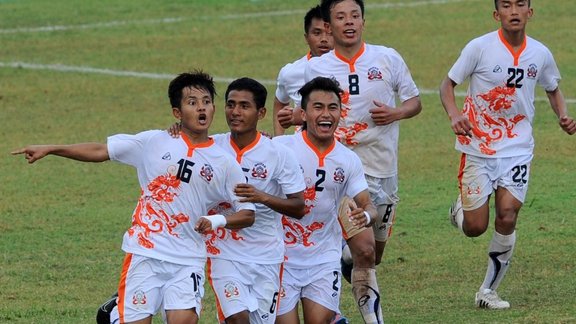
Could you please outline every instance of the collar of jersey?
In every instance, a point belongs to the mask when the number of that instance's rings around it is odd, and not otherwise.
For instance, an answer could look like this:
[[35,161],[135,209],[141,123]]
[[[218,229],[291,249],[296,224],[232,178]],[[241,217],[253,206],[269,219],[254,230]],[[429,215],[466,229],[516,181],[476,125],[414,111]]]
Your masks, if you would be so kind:
[[327,155],[331,152],[332,152],[337,142],[333,139],[332,143],[324,152],[320,152],[318,148],[311,142],[307,135],[307,131],[305,130],[301,132],[303,140],[312,151],[317,155],[319,163],[319,167],[323,167],[324,165],[324,160]]
[[256,146],[258,142],[259,142],[261,137],[261,133],[257,131],[257,134],[255,138],[252,142],[242,149],[240,149],[232,139],[231,135],[230,138],[230,143],[236,154],[236,159],[238,163],[241,163],[243,155],[249,150]]
[[194,150],[198,148],[205,148],[211,146],[214,142],[213,138],[209,137],[207,141],[197,144],[192,144],[189,137],[184,133],[181,130],[180,135],[183,141],[184,141],[188,148],[187,157],[192,157],[193,153]]
[[365,49],[365,43],[363,42],[361,47],[357,53],[350,59],[347,58],[339,53],[335,50],[334,51],[336,57],[349,65],[350,71],[351,73],[355,72],[355,64],[358,58],[364,53]]

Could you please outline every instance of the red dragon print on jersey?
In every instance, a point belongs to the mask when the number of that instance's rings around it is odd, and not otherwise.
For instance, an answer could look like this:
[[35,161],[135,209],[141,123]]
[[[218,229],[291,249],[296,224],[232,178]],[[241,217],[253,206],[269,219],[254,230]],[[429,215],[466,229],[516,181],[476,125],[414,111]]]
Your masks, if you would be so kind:
[[[480,141],[479,148],[482,153],[488,155],[493,155],[497,152],[491,147],[494,142],[498,142],[506,138],[513,138],[518,135],[514,132],[515,125],[527,117],[524,115],[518,114],[510,116],[509,111],[515,100],[516,88],[512,88],[504,86],[498,86],[485,93],[476,96],[480,100],[475,101],[470,97],[466,97],[464,104],[463,113],[471,123],[473,136]],[[457,140],[463,145],[470,145],[472,141],[466,136],[460,135]]]
[[[334,136],[337,140],[344,144],[351,146],[357,145],[360,143],[354,139],[355,135],[359,132],[368,128],[368,124],[364,122],[362,123],[355,123],[354,125],[346,127],[347,126],[340,126],[335,130]],[[349,112],[351,108],[349,104],[350,95],[348,91],[343,91],[341,94],[341,98],[342,104],[340,116],[340,123],[341,125],[345,124],[345,120],[348,116]]]
[[296,220],[283,215],[282,219],[282,223],[284,231],[284,241],[286,245],[292,245],[301,244],[305,247],[309,247],[314,245],[315,243],[310,241],[310,238],[313,233],[314,232],[324,227],[324,223],[318,222],[313,222],[312,224],[305,226]]
[[173,202],[175,197],[178,196],[177,192],[181,182],[176,176],[168,174],[158,177],[149,183],[148,188],[150,195],[146,196],[142,193],[132,218],[132,225],[128,232],[129,236],[137,235],[138,239],[138,244],[145,248],[151,249],[155,247],[154,243],[150,240],[150,236],[155,233],[166,232],[171,236],[180,237],[174,230],[178,225],[189,221],[189,216],[182,213],[174,215],[169,215],[164,211],[170,209],[163,207]]
[[[217,255],[221,253],[221,251],[216,245],[216,240],[225,240],[229,238],[235,241],[245,240],[239,235],[238,230],[230,230],[223,228],[219,228],[211,231],[205,235],[205,243],[208,254]],[[222,214],[221,215],[227,216],[233,213],[232,206],[229,202],[222,202],[208,210],[208,215]]]

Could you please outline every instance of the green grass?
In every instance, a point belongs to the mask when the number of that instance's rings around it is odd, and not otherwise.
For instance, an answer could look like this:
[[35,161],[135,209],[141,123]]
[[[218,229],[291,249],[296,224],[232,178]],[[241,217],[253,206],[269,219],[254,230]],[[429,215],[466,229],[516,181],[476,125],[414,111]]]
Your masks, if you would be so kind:
[[[119,247],[139,193],[134,169],[114,163],[91,165],[50,157],[30,167],[21,158],[9,156],[10,151],[30,143],[68,143],[106,140],[107,135],[168,127],[172,122],[166,91],[169,80],[18,68],[0,67],[0,323],[91,323],[96,307],[116,289],[123,255]],[[477,239],[466,239],[450,226],[445,213],[456,192],[457,153],[453,148],[453,136],[437,95],[422,95],[424,110],[416,119],[402,122],[400,150],[400,203],[394,237],[389,243],[383,264],[377,268],[387,323],[576,323],[575,290],[576,285],[574,249],[576,200],[575,139],[562,133],[547,103],[538,101],[534,127],[537,146],[532,167],[530,190],[518,224],[518,241],[512,266],[499,292],[513,304],[509,311],[494,312],[474,309],[473,295],[483,279],[486,263],[486,250],[492,231]],[[202,1],[83,1],[0,0],[0,63],[21,62],[39,64],[55,64],[172,75],[196,67],[222,78],[248,76],[263,80],[275,80],[279,68],[306,53],[301,24],[303,14],[315,1],[250,0]],[[372,7],[379,4],[417,2],[373,0],[367,3],[365,40],[394,47],[404,56],[420,89],[436,89],[467,40],[498,27],[491,17],[492,1],[470,1],[408,7],[384,8]],[[534,1],[535,15],[529,26],[529,34],[545,43],[554,53],[564,79],[561,87],[568,98],[576,98],[576,50],[571,42],[576,3],[570,0]],[[361,323],[351,297],[349,285],[345,285],[341,310],[356,323]],[[59,25],[87,27],[51,32],[1,32],[7,30]],[[202,323],[214,323],[213,296],[208,287]],[[226,131],[220,95],[213,132]],[[178,23],[149,23],[162,18],[181,18]],[[247,14],[279,11],[285,14],[251,17]],[[271,112],[274,85],[267,84]],[[114,26],[89,27],[106,22],[125,22]],[[271,131],[270,117],[261,124],[264,130]],[[218,92],[223,95],[226,83],[218,83]]]

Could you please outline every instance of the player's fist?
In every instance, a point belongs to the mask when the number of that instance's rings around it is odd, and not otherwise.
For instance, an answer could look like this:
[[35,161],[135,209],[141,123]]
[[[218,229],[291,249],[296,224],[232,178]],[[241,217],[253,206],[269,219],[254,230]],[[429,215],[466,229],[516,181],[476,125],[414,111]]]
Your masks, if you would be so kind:
[[560,118],[559,123],[561,127],[564,131],[570,135],[572,135],[576,133],[576,120],[575,122],[573,118],[566,116],[564,116]]
[[293,108],[289,106],[285,106],[280,110],[278,111],[277,118],[278,122],[282,127],[286,129],[291,127],[293,124]]

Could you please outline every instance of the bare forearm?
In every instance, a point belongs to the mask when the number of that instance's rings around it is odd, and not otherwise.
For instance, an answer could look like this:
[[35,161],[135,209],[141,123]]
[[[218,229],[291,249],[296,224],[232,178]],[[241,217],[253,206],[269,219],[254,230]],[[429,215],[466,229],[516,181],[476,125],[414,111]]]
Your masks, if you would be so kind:
[[287,104],[285,104],[281,102],[276,98],[274,100],[273,120],[273,124],[274,136],[282,135],[285,133],[285,129],[282,127],[278,121],[278,112]]
[[455,90],[455,84],[450,78],[446,77],[442,82],[440,88],[440,98],[443,106],[446,112],[450,118],[452,118],[460,113],[460,112],[456,104],[455,95],[454,88]]
[[53,145],[49,154],[55,155],[67,158],[85,162],[101,162],[109,160],[108,150],[106,144],[98,143],[80,143],[82,144],[60,145]]
[[305,211],[305,206],[302,192],[298,194],[289,195],[287,198],[280,198],[275,196],[269,195],[266,200],[263,204],[275,211],[284,215],[298,219],[303,218]]
[[555,90],[547,93],[548,98],[551,106],[553,110],[559,119],[564,116],[567,116],[567,108],[565,100],[563,95],[560,89],[558,88]]
[[413,117],[417,115],[421,112],[422,108],[421,103],[419,96],[408,99],[409,100],[403,101],[398,110],[402,113],[401,114],[399,119],[408,119]]
[[254,222],[255,219],[254,212],[255,211],[243,209],[226,217],[226,224],[225,228],[230,229],[239,229],[251,226]]

